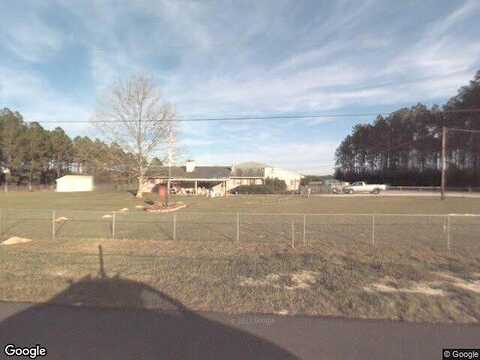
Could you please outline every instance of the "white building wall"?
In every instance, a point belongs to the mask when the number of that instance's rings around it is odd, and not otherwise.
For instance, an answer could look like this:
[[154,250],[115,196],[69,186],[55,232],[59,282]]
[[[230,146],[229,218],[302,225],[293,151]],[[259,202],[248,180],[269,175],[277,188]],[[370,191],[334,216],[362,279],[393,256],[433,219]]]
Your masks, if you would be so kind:
[[286,182],[287,190],[292,191],[298,190],[300,185],[300,181],[303,176],[293,171],[286,170],[279,168],[269,167],[265,167],[265,178],[277,178]]
[[58,192],[74,192],[93,191],[94,187],[93,176],[66,175],[56,180],[56,185],[57,183],[56,190]]
[[260,185],[264,184],[264,179],[259,177],[244,177],[246,178],[238,177],[234,177],[227,180],[227,191],[228,191],[236,187],[243,185]]

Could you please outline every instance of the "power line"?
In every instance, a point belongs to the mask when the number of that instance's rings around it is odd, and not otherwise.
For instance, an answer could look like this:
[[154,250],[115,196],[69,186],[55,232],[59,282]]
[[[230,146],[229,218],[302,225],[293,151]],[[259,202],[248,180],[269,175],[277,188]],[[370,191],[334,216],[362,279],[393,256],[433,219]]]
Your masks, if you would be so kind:
[[457,128],[453,128],[447,127],[447,131],[455,131],[459,132],[476,133],[480,133],[480,130],[461,129]]
[[[390,112],[381,112],[359,113],[340,113],[318,114],[318,113],[298,115],[283,114],[275,115],[230,116],[226,117],[208,117],[188,118],[166,119],[144,119],[143,122],[229,122],[242,121],[263,120],[286,119],[300,119],[323,118],[359,117],[378,116],[380,115],[387,116],[397,113],[399,111],[394,111]],[[75,120],[71,121],[65,120],[58,120],[36,121],[43,124],[54,123],[66,123],[70,124],[79,123],[97,123],[101,124],[108,123],[131,122],[135,122],[138,120],[130,120]],[[480,109],[460,109],[458,110],[443,110],[439,113],[480,113]]]
[[[184,118],[172,119],[161,119],[141,120],[145,122],[186,122],[207,122],[238,121],[261,120],[284,119],[298,119],[321,118],[335,117],[372,116],[379,115],[379,113],[361,113],[357,114],[319,114],[297,115],[282,115],[248,116],[215,117]],[[104,120],[106,121],[98,120],[76,120],[72,121],[62,120],[53,120],[49,121],[40,121],[43,123],[115,123],[120,122],[117,120]],[[122,120],[122,122],[134,122],[138,120]],[[389,114],[388,112],[383,114]]]

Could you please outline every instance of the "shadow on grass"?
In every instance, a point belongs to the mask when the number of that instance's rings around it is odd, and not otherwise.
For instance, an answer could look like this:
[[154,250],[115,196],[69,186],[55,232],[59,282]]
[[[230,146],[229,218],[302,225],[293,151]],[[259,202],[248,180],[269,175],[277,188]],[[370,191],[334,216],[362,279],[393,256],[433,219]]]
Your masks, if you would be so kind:
[[66,290],[58,294],[46,303],[33,306],[11,316],[0,323],[0,343],[27,346],[41,345],[47,347],[48,359],[225,359],[296,359],[291,353],[268,341],[243,331],[204,317],[186,308],[183,304],[167,295],[145,284],[118,277],[108,277],[103,268],[103,260],[100,255],[100,271],[97,277],[87,276],[76,282],[72,282]]

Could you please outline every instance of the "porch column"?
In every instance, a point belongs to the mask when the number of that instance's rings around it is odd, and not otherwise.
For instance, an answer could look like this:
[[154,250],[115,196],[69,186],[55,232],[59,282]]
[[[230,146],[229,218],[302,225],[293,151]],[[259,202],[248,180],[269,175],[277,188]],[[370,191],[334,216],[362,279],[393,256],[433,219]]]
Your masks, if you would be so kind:
[[198,182],[196,179],[194,183],[195,185],[194,184],[195,188],[195,195],[199,194],[198,193],[197,189],[198,191]]

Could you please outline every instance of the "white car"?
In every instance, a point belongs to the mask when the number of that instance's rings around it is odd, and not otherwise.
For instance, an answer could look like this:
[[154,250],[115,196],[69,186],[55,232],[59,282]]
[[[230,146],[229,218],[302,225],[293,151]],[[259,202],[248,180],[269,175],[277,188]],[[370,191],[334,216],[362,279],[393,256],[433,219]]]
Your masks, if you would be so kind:
[[344,192],[348,194],[359,193],[369,193],[378,194],[382,191],[386,190],[386,185],[382,184],[369,184],[359,181],[361,182],[355,182],[348,186],[344,187]]

